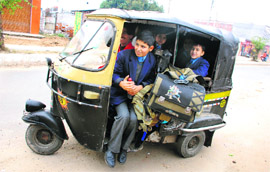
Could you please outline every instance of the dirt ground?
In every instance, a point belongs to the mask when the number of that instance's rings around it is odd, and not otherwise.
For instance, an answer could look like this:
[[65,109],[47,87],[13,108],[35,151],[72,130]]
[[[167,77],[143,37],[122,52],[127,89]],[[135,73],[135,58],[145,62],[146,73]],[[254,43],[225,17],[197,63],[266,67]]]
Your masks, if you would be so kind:
[[5,44],[9,44],[24,45],[31,45],[47,47],[54,47],[58,46],[62,47],[66,45],[69,41],[69,39],[64,37],[60,37],[55,35],[46,35],[45,38],[40,38],[42,39],[36,38],[19,37],[11,36],[5,36],[4,41]]
[[45,83],[47,72],[47,67],[15,69],[0,69],[0,97],[2,97],[0,105],[0,146],[0,172],[85,172],[89,171],[94,172],[161,172],[269,172],[270,166],[270,134],[269,130],[270,122],[270,118],[269,114],[270,108],[269,103],[270,91],[269,87],[270,83],[269,77],[270,71],[268,66],[258,66],[236,65],[233,76],[234,86],[228,103],[227,114],[224,119],[227,124],[224,128],[220,129],[215,132],[211,147],[205,147],[194,157],[185,159],[178,156],[175,152],[175,144],[163,144],[146,143],[141,151],[134,153],[129,153],[127,162],[124,166],[117,163],[114,169],[110,169],[104,162],[104,153],[92,151],[79,144],[71,132],[68,126],[64,123],[70,140],[66,140],[61,148],[54,154],[50,156],[43,156],[33,153],[26,144],[25,139],[25,131],[29,124],[25,123],[21,120],[22,115],[22,111],[25,107],[25,101],[29,98],[43,102],[50,108],[50,90]]

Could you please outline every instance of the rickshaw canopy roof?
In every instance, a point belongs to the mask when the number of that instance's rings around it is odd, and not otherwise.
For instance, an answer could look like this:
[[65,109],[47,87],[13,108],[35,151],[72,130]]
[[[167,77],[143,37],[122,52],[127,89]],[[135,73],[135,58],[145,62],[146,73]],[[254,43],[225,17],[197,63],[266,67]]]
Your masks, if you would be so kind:
[[188,28],[192,28],[193,29],[212,36],[222,41],[223,41],[234,44],[234,43],[238,43],[238,39],[235,37],[229,32],[219,29],[216,28],[199,25],[182,20],[178,18],[165,13],[156,12],[152,11],[136,11],[132,10],[112,9],[100,9],[91,13],[90,15],[91,15],[114,16],[128,20],[142,20],[155,21],[179,25],[184,26]]

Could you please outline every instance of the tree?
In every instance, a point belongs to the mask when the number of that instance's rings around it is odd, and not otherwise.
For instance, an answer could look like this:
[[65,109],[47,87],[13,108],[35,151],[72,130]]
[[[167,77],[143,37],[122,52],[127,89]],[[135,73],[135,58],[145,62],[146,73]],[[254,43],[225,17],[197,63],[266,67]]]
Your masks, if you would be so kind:
[[129,10],[146,11],[155,11],[164,12],[163,6],[159,6],[155,0],[105,0],[101,3],[100,8],[116,8]]
[[254,46],[253,53],[252,53],[253,55],[252,56],[254,61],[257,61],[258,57],[260,51],[263,50],[268,40],[266,38],[256,36],[255,38],[254,36],[251,40],[251,41]]
[[[3,31],[2,26],[2,14],[4,13],[4,9],[6,9],[12,14],[14,14],[15,10],[19,8],[22,8],[19,4],[22,0],[0,0],[0,50],[4,50],[5,48],[4,43],[4,39],[2,31]],[[29,1],[28,0],[24,0],[26,2],[30,5],[31,5]]]

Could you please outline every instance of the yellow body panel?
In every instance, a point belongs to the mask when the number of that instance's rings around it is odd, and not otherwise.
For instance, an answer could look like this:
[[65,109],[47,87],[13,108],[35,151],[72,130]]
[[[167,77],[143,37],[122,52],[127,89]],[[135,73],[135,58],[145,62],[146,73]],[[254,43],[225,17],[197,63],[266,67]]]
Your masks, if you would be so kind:
[[97,16],[93,17],[88,16],[89,19],[94,18],[92,19],[99,20],[108,20],[115,24],[116,29],[115,42],[114,40],[113,48],[111,54],[110,61],[108,62],[108,66],[107,66],[102,70],[97,72],[93,72],[76,68],[73,67],[65,61],[60,62],[59,60],[55,61],[54,69],[62,76],[69,79],[85,83],[99,85],[107,86],[111,86],[112,82],[112,77],[116,59],[120,42],[121,34],[122,34],[122,30],[125,20],[117,17],[107,17],[109,16],[103,17],[101,16],[97,17]]
[[227,91],[223,92],[213,93],[207,94],[205,95],[205,99],[203,100],[217,99],[218,98],[225,97],[229,97],[231,92],[232,91]]

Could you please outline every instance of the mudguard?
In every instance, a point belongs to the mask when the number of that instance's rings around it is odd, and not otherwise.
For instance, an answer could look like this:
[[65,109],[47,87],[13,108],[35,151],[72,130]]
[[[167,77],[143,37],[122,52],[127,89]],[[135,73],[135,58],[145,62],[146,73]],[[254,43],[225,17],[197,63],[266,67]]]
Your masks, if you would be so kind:
[[193,122],[189,123],[184,127],[186,128],[180,129],[184,132],[183,135],[188,135],[189,133],[196,132],[204,131],[206,136],[206,137],[204,145],[208,147],[209,146],[211,146],[212,142],[212,140],[215,130],[221,128],[225,126],[226,124],[220,116],[216,114],[201,114],[201,116],[197,117]]
[[39,110],[39,111],[32,112],[27,114],[22,117],[22,120],[26,122],[27,123],[29,123],[41,125],[47,128],[59,138],[63,140],[67,140],[68,138],[64,125],[60,117],[54,116],[47,111],[43,110]]
[[219,115],[215,114],[202,114],[198,117],[197,118],[196,116],[194,121],[187,124],[185,128],[193,129],[198,128],[212,126],[220,124],[223,124],[224,122],[223,120]]

